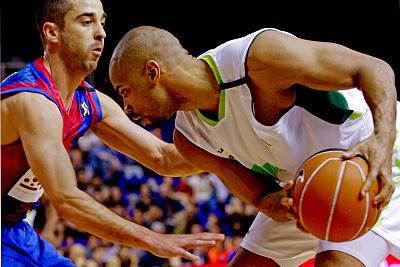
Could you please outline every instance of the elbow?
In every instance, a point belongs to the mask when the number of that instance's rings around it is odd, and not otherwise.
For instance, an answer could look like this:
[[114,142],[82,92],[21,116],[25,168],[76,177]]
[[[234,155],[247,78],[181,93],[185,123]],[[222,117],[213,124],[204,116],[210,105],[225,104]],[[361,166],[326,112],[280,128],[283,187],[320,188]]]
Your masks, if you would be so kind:
[[162,176],[172,176],[174,170],[173,170],[171,166],[170,168],[164,158],[161,154],[158,155],[153,157],[151,169],[159,175]]
[[181,175],[184,169],[183,160],[178,153],[178,152],[173,144],[166,143],[158,150],[152,154],[151,158],[150,167],[153,171],[162,176],[177,176]]
[[201,172],[195,168],[188,163],[186,162],[180,162],[183,160],[179,159],[181,160],[176,159],[176,161],[169,161],[162,157],[160,158],[155,159],[153,163],[155,165],[151,169],[159,175],[162,176],[168,177],[187,176],[193,174]]
[[358,77],[376,77],[382,79],[382,77],[385,81],[394,85],[395,81],[395,74],[393,69],[390,64],[385,61],[378,58],[372,58],[372,60],[365,62],[369,62],[369,64],[365,64],[359,71]]
[[66,216],[68,209],[68,205],[62,196],[59,196],[54,199],[52,199],[51,203],[52,203],[56,211],[58,216],[64,219],[66,219],[67,215]]
[[377,68],[379,69],[381,73],[383,73],[388,80],[394,84],[395,80],[395,74],[393,69],[390,64],[385,61],[378,59],[376,65],[377,63]]
[[58,216],[64,219],[68,219],[69,215],[74,208],[73,207],[73,199],[76,199],[76,196],[72,193],[76,190],[71,189],[73,190],[63,190],[63,192],[59,192],[53,195],[51,199],[50,200],[56,211]]

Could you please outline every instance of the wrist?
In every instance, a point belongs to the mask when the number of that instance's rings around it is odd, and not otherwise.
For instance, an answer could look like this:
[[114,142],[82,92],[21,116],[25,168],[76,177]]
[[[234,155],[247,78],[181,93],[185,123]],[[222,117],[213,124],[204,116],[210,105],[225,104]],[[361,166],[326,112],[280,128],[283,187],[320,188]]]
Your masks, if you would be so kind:
[[142,238],[141,236],[142,244],[142,248],[151,252],[153,252],[157,246],[157,245],[159,242],[160,238],[160,234],[150,230],[148,230],[148,233],[145,233]]
[[392,143],[393,145],[396,139],[396,134],[397,136],[396,130],[388,131],[382,131],[376,130],[374,133],[376,137],[380,138],[387,141],[392,147]]

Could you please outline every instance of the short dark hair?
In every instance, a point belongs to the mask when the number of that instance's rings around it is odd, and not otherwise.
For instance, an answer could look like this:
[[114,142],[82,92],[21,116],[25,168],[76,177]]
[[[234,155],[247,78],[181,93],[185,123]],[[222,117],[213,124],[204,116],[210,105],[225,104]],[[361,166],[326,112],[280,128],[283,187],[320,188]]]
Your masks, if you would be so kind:
[[44,36],[42,30],[43,26],[45,22],[52,22],[56,24],[62,29],[64,28],[64,17],[68,11],[72,9],[73,5],[70,0],[37,0],[36,24],[43,44],[44,44]]

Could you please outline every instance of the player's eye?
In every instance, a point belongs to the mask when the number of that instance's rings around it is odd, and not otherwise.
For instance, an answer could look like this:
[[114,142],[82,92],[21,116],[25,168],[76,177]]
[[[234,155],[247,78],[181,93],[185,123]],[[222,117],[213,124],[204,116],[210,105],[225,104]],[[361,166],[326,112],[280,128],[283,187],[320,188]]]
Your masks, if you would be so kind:
[[93,22],[90,20],[83,20],[82,23],[84,25],[91,25]]

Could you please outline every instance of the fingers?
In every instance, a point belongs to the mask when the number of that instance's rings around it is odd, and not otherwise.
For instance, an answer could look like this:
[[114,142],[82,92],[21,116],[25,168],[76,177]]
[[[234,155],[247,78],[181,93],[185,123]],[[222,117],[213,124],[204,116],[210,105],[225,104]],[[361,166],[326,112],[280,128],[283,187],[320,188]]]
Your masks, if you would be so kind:
[[395,189],[395,187],[392,180],[387,178],[384,178],[384,180],[382,179],[383,184],[382,189],[379,194],[375,196],[374,200],[374,204],[380,204],[384,206],[385,205],[390,201],[391,196]]
[[292,212],[287,212],[286,217],[288,218],[286,219],[292,220],[296,220],[296,215]]
[[194,240],[185,245],[183,246],[187,249],[189,249],[201,247],[210,247],[216,245],[217,241],[213,240]]
[[207,240],[223,241],[225,239],[225,235],[224,234],[208,233],[199,233],[197,234],[193,234],[193,235],[196,239]]
[[173,242],[176,247],[174,248],[171,247],[171,253],[175,256],[179,256],[188,259],[192,261],[199,261],[200,259],[198,256],[191,253],[187,250],[197,247],[208,247],[216,245],[217,242],[224,240],[225,235],[221,234],[209,233],[198,233],[200,234],[178,235],[169,235],[170,238],[172,238]]
[[367,177],[363,187],[361,191],[361,194],[364,198],[366,194],[369,190],[370,190],[370,188],[374,182],[377,178],[378,174],[378,172],[375,167],[374,169],[372,165],[371,168]]
[[178,248],[177,255],[175,256],[179,256],[195,262],[200,260],[200,257],[194,254],[193,254],[186,250],[182,248],[180,248],[179,250]]
[[293,206],[293,199],[291,198],[282,198],[281,200],[281,204],[286,207],[288,208],[292,208]]
[[[365,152],[369,150],[364,151],[361,147],[361,143],[360,145],[354,147],[350,150],[343,152],[342,157],[344,159],[350,159],[358,155],[361,155],[367,159],[369,163],[369,172],[366,178],[366,180],[361,190],[361,197],[365,197],[367,192],[369,192],[370,188],[377,178],[380,169],[382,164],[378,158],[379,157],[372,157]],[[383,192],[382,190],[381,193]]]
[[372,185],[375,181],[377,178],[379,183],[380,181],[382,186],[379,193],[374,198],[374,204],[377,205],[383,206],[388,203],[395,188],[394,184],[391,178],[392,177],[391,170],[391,157],[387,157],[384,163],[380,166],[376,167],[372,166],[366,182],[362,190],[362,196],[365,196],[366,192],[370,189]]
[[225,239],[225,235],[221,234],[207,233],[201,233],[197,234],[194,234],[186,236],[189,238],[183,238],[183,236],[181,236],[181,247],[185,247],[183,248],[189,249],[197,247],[208,247],[216,245],[217,242],[222,241]]
[[389,202],[393,193],[395,189],[394,181],[390,178],[392,178],[392,158],[388,157],[385,163],[385,169],[384,167],[381,173],[383,174],[380,177],[382,184],[382,189],[380,193],[375,197],[374,202],[376,204],[381,203],[382,208],[384,206]]
[[342,158],[345,159],[350,159],[355,157],[360,154],[354,151],[348,150],[349,151],[344,151],[342,154]]
[[285,206],[287,208],[286,217],[287,219],[292,220],[296,220],[296,215],[293,209],[293,199],[291,198],[282,198],[281,201],[281,205]]
[[294,182],[291,180],[289,181],[284,185],[282,189],[283,189],[284,193],[285,191],[287,196],[291,191],[292,187],[293,187],[294,183]]

